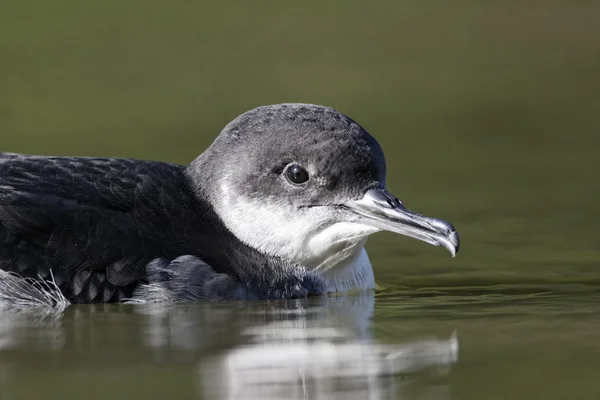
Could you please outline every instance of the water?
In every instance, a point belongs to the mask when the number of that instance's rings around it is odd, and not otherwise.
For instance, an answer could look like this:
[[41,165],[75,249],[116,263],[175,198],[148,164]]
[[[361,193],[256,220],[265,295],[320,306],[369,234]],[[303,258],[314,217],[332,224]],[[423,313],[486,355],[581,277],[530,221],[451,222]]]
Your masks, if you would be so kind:
[[597,378],[600,349],[600,295],[594,289],[583,287],[561,287],[556,290],[522,290],[498,289],[476,294],[469,290],[441,293],[391,293],[281,302],[149,306],[145,305],[127,306],[112,305],[74,306],[61,313],[49,313],[45,310],[3,310],[0,316],[0,391],[3,399],[56,398],[108,398],[303,399],[528,399],[532,398],[561,399],[567,398],[596,399],[600,394],[600,383]]
[[376,234],[367,244],[379,288],[377,295],[282,303],[216,304],[154,308],[139,306],[73,306],[60,313],[3,309],[0,315],[0,400],[86,398],[264,398],[284,394],[283,398],[460,399],[600,399],[600,248],[598,244],[600,144],[600,3],[586,0],[409,2],[398,1],[348,2],[219,2],[147,1],[60,2],[7,0],[3,2],[0,22],[0,150],[39,154],[133,157],[187,163],[205,149],[224,125],[239,113],[262,104],[295,101],[332,105],[364,125],[381,143],[388,161],[388,188],[411,209],[452,222],[462,236],[461,253],[453,260],[444,250],[391,234]]
[[[569,282],[501,283],[449,285],[456,280],[439,278],[439,285],[409,287],[401,284],[404,276],[396,270],[396,281],[387,282],[376,294],[369,293],[282,302],[208,303],[189,305],[76,305],[61,311],[47,308],[26,309],[6,306],[0,310],[0,393],[3,399],[56,398],[142,398],[264,399],[273,398],[298,399],[460,399],[599,398],[600,384],[597,378],[600,355],[600,293],[594,281]],[[420,265],[424,274],[436,275],[434,265]]]

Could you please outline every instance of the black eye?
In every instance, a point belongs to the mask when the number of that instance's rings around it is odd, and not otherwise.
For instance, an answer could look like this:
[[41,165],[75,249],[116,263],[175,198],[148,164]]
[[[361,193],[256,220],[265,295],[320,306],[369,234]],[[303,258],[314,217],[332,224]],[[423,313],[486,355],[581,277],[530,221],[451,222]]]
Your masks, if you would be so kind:
[[286,176],[292,183],[297,184],[301,184],[306,182],[309,178],[308,172],[304,169],[298,165],[291,165],[286,171]]

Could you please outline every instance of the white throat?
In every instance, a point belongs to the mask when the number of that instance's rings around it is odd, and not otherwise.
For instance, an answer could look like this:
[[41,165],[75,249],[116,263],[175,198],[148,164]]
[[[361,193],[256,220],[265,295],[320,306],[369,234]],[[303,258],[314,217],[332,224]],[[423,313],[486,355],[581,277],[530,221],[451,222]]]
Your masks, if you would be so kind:
[[373,270],[369,258],[365,249],[361,248],[354,258],[349,260],[345,263],[341,263],[323,272],[322,275],[328,285],[328,292],[346,292],[355,289],[362,290],[375,289],[375,284]]
[[304,210],[302,215],[295,214],[283,206],[276,203],[261,202],[249,198],[241,199],[239,195],[232,195],[228,188],[223,187],[222,196],[218,201],[213,203],[217,212],[229,230],[246,244],[264,253],[288,259],[321,276],[327,283],[329,292],[343,292],[355,289],[365,290],[374,288],[375,284],[371,264],[364,247],[368,236],[380,229],[356,223],[334,221],[328,210],[317,207]]

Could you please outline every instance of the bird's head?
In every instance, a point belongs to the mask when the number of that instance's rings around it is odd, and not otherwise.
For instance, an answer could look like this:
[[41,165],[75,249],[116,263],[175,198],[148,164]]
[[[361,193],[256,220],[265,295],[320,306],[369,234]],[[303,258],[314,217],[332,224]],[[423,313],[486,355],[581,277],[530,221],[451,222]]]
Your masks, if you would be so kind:
[[384,230],[406,235],[446,249],[454,256],[459,248],[459,237],[453,226],[443,220],[427,217],[408,210],[398,198],[386,190],[386,162],[382,149],[376,140],[356,122],[332,108],[305,104],[281,104],[256,108],[241,115],[228,124],[207,151],[197,158],[188,168],[188,172],[230,231],[248,245],[262,252],[287,259],[313,270],[332,268],[361,250],[369,234]]

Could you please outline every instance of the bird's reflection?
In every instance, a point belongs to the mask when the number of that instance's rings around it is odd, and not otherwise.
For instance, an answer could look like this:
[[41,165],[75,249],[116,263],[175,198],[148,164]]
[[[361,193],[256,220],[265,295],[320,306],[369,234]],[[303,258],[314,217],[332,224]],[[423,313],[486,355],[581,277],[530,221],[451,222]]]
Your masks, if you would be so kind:
[[321,299],[321,302],[296,303],[294,308],[263,310],[256,313],[264,323],[243,328],[240,336],[246,339],[245,343],[203,360],[199,366],[201,389],[205,398],[234,399],[317,399],[341,398],[350,399],[394,399],[401,388],[395,384],[397,374],[408,374],[432,367],[447,367],[455,363],[458,357],[458,341],[455,333],[447,340],[421,340],[400,345],[381,345],[374,343],[369,332],[369,323],[372,316],[374,299],[372,295]]
[[[149,364],[158,366],[173,365],[193,369],[199,397],[211,399],[319,399],[332,398],[359,399],[382,399],[395,398],[412,382],[417,381],[424,371],[444,372],[456,362],[458,357],[458,341],[455,335],[439,339],[423,339],[401,344],[379,344],[372,338],[371,327],[375,299],[371,293],[358,296],[346,296],[272,302],[236,303],[211,303],[187,305],[107,305],[70,307],[65,310],[0,308],[0,352],[12,350],[11,369],[25,373],[27,368],[18,353],[45,350],[65,359],[79,353],[77,368],[86,369],[86,362],[93,360],[93,369],[114,367],[116,354],[132,366]],[[448,398],[437,391],[435,398]]]
[[149,346],[158,349],[166,349],[173,354],[175,350],[197,350],[215,346],[228,348],[245,344],[263,334],[265,341],[269,341],[269,335],[274,334],[280,335],[285,331],[288,335],[311,336],[316,339],[312,332],[316,329],[324,335],[334,330],[339,334],[361,340],[370,340],[370,325],[374,303],[374,295],[351,296],[311,299],[290,300],[279,302],[211,303],[184,307],[176,305],[138,305],[135,311],[147,318],[142,340]]
[[41,350],[56,350],[63,347],[66,339],[63,327],[63,308],[47,307],[14,307],[0,304],[0,351],[10,349],[19,348],[25,346],[30,349]]

